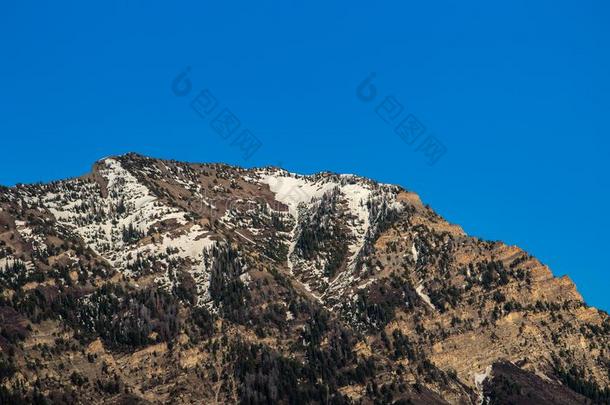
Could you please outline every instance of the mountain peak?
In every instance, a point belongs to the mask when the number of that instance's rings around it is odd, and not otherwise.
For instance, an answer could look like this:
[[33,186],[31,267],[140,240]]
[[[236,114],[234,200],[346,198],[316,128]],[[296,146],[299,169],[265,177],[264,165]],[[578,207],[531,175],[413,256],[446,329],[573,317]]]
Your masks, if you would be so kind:
[[606,313],[586,306],[569,278],[555,278],[547,267],[517,247],[474,239],[421,203],[417,195],[398,186],[383,184],[358,176],[324,172],[304,176],[273,167],[247,169],[221,164],[197,164],[151,158],[135,153],[99,159],[90,175],[43,185],[7,189],[0,193],[0,316],[2,359],[9,381],[39,381],[26,389],[52,399],[55,392],[69,390],[77,401],[222,402],[387,403],[391,402],[440,403],[518,402],[535,397],[537,403],[575,403],[608,398],[610,321]]

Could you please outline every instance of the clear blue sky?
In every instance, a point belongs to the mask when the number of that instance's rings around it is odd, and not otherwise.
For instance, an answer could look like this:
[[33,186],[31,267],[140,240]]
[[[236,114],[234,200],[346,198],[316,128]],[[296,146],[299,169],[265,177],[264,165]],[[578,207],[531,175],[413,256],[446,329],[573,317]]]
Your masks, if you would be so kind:
[[[0,16],[0,134],[1,138],[0,183],[6,185],[63,178],[87,173],[92,162],[107,155],[135,151],[152,156],[202,162],[219,161],[246,166],[281,165],[292,171],[308,173],[324,170],[359,174],[412,189],[450,221],[461,224],[469,234],[519,245],[549,265],[556,275],[569,274],[589,304],[610,310],[608,261],[610,133],[610,4],[606,1],[490,1],[365,2],[291,1],[166,3],[161,1],[109,0],[92,7],[91,2],[2,1]],[[404,114],[413,114],[448,150],[435,165],[428,165],[424,154],[402,140],[375,112],[375,105],[391,95],[404,106]],[[211,128],[211,118],[201,118],[189,106],[190,100],[206,87],[218,101],[217,111],[228,107],[263,145],[250,159]],[[367,103],[356,97],[356,86],[373,71],[378,98]],[[191,93],[180,97],[172,92],[172,79],[190,65]]]

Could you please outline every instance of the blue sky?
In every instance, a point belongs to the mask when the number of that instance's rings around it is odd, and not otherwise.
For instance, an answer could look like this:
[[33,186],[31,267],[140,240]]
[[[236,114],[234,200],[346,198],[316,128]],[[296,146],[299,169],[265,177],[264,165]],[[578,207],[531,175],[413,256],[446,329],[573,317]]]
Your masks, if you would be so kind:
[[[295,2],[291,1],[170,3],[157,1],[109,0],[92,6],[91,2],[4,1],[0,15],[0,134],[1,138],[0,183],[6,185],[63,178],[87,173],[93,161],[105,156],[132,151],[159,157],[202,162],[218,161],[245,166],[281,165],[292,171],[308,173],[324,170],[354,173],[413,189],[450,222],[459,223],[470,234],[521,246],[551,267],[555,275],[570,275],[589,304],[610,310],[608,262],[610,126],[607,120],[610,109],[610,4],[604,1],[420,2]],[[211,127],[213,116],[201,118],[188,104],[205,88],[217,100],[217,111],[228,108],[262,145],[248,160],[231,139],[224,139]],[[403,107],[397,122],[410,114],[426,129],[411,145],[394,132],[396,122],[386,123],[375,110],[389,96]],[[357,86],[373,71],[376,98],[368,103],[357,97]],[[172,90],[172,80],[188,66],[191,92],[179,97]],[[434,138],[446,151],[433,166],[419,144]]]

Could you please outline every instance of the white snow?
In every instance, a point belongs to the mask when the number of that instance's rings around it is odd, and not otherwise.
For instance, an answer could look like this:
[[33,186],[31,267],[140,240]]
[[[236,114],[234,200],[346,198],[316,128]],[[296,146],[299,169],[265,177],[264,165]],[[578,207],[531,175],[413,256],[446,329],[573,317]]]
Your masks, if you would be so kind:
[[357,286],[357,289],[360,290],[364,289],[370,285],[377,280],[375,278],[371,278],[369,279],[363,283]]
[[315,182],[304,176],[297,175],[283,171],[272,174],[261,174],[261,182],[268,185],[270,189],[275,195],[276,200],[286,205],[290,214],[295,220],[295,225],[290,234],[290,241],[288,249],[288,266],[290,273],[293,273],[294,265],[292,258],[296,244],[296,239],[298,234],[299,218],[299,205],[302,204],[308,205],[312,200],[323,197],[324,193],[331,190],[338,185],[334,182]]
[[[295,225],[290,234],[288,249],[288,267],[290,272],[294,274],[297,266],[300,274],[307,274],[307,279],[316,281],[318,291],[323,291],[323,297],[335,295],[360,279],[355,274],[360,254],[367,240],[374,232],[373,225],[379,218],[372,218],[368,203],[381,206],[383,204],[392,209],[402,209],[402,205],[396,201],[396,190],[388,186],[380,187],[364,179],[351,175],[322,175],[302,176],[283,171],[267,171],[261,170],[259,174],[261,183],[266,184],[275,195],[276,200],[288,206],[288,211],[295,221]],[[350,219],[347,223],[351,237],[348,242],[348,250],[349,254],[346,271],[341,272],[329,283],[328,278],[323,276],[320,269],[324,268],[323,259],[317,259],[307,262],[298,259],[294,253],[302,216],[313,209],[327,191],[329,192],[336,188],[340,191],[342,200],[346,202]],[[312,287],[306,280],[300,279],[308,288]]]
[[270,190],[275,193],[276,200],[288,206],[291,215],[296,216],[297,212],[297,208],[300,203],[310,203],[312,199],[322,197],[324,193],[334,188],[337,184],[333,182],[313,182],[305,177],[296,175],[286,172],[282,172],[282,175],[263,175],[261,179],[262,182],[269,185]]
[[240,281],[246,285],[248,285],[252,280],[252,278],[250,274],[246,272],[243,272],[239,277]]
[[31,244],[32,248],[35,252],[42,253],[46,251],[47,247],[44,236],[36,233],[34,231],[32,228],[28,227],[26,221],[16,220],[15,222],[16,228],[21,237],[27,242]]
[[177,249],[178,251],[177,255],[183,258],[200,259],[204,250],[213,246],[215,242],[207,236],[208,232],[203,230],[203,228],[199,225],[195,225],[186,231],[185,231],[174,238],[167,234],[163,235],[163,240],[161,246],[163,251],[165,251],[169,248]]
[[365,236],[370,227],[370,216],[366,203],[371,194],[371,190],[358,184],[351,184],[340,188],[347,198],[350,212],[357,217],[357,222],[350,228],[356,237],[357,242],[349,246],[349,250],[352,255],[349,261],[349,266],[355,266],[355,262],[358,255],[363,246],[364,242]]
[[[298,227],[299,205],[304,204],[308,207],[312,202],[321,198],[325,193],[338,187],[347,200],[350,212],[357,218],[351,229],[356,237],[356,242],[348,248],[352,256],[350,262],[353,262],[361,248],[369,225],[369,214],[366,204],[367,200],[371,193],[370,189],[361,184],[352,184],[342,185],[338,182],[323,178],[316,181],[306,176],[301,176],[286,172],[271,174],[265,174],[261,176],[261,181],[269,186],[270,190],[275,193],[276,200],[288,206],[289,212],[295,219]],[[292,241],[289,247],[289,257],[294,250],[295,229],[292,236]]]
[[484,403],[485,397],[484,399],[483,385],[486,379],[490,377],[491,375],[492,370],[492,366],[490,365],[486,367],[486,368],[483,372],[474,374],[474,380],[476,388],[479,394],[479,405]]
[[0,271],[4,271],[7,266],[7,265],[11,265],[17,260],[11,256],[6,256],[8,257],[0,258]]
[[[163,241],[159,244],[148,244],[137,250],[146,257],[158,258],[170,249],[173,253],[171,257],[178,257],[189,260],[190,265],[187,269],[195,281],[197,292],[197,301],[196,305],[202,305],[209,301],[209,267],[210,263],[206,260],[205,253],[213,247],[216,242],[209,237],[208,232],[204,231],[199,225],[195,225],[188,229],[182,229],[180,234],[174,237],[167,234],[163,236]],[[168,273],[172,270],[168,265],[166,275],[154,279],[157,283],[169,289],[173,287]]]
[[[118,160],[110,158],[100,162],[99,174],[107,180],[107,196],[102,198],[100,188],[96,182],[80,180],[72,182],[69,187],[59,192],[47,193],[43,198],[43,204],[48,207],[61,224],[72,230],[82,237],[87,244],[120,271],[127,275],[132,274],[128,267],[138,260],[147,260],[166,270],[163,276],[157,277],[156,281],[169,289],[175,277],[170,277],[174,269],[172,261],[179,260],[195,279],[198,299],[197,306],[209,301],[209,273],[204,252],[210,249],[216,243],[211,238],[211,234],[199,225],[189,225],[186,219],[187,213],[175,207],[170,207],[154,195],[133,173],[124,168]],[[142,233],[145,238],[150,231],[151,238],[129,243],[123,242],[123,229],[131,226]],[[164,227],[158,226],[164,221],[173,223],[170,229],[160,232]],[[144,167],[144,171],[159,171]]]
[[[166,206],[153,195],[147,187],[140,183],[134,175],[122,167],[119,161],[112,159],[105,159],[99,173],[107,180],[108,197],[101,198],[99,189],[92,183],[83,183],[77,195],[72,191],[63,194],[69,201],[59,200],[54,192],[43,197],[44,203],[59,222],[77,232],[91,248],[115,265],[120,265],[114,253],[125,245],[122,239],[122,229],[132,226],[141,232],[146,233],[152,225],[164,221],[174,219],[180,224],[186,224],[185,213],[175,208]],[[121,205],[125,207],[124,212],[117,210]]]
[[424,292],[424,288],[422,284],[421,284],[416,288],[416,292],[423,300],[425,302],[434,310],[436,310],[436,307],[432,304],[429,296]]
[[247,237],[241,233],[237,231],[235,231],[236,234],[245,240],[253,244],[256,244],[256,242],[255,242],[251,239]]
[[[106,180],[106,194],[102,188],[103,182],[93,181],[88,177],[54,185],[36,202],[49,210],[63,227],[78,234],[87,244],[118,270],[129,275],[151,265],[164,276],[158,277],[158,282],[171,288],[176,279],[176,263],[187,268],[197,281],[199,298],[207,296],[208,271],[211,260],[206,252],[215,244],[211,232],[189,222],[187,212],[166,202],[146,186],[168,174],[163,180],[184,186],[193,192],[193,200],[203,208],[217,205],[203,197],[197,173],[189,171],[188,166],[158,165],[125,165],[122,159],[108,158],[98,163],[95,174]],[[325,174],[303,176],[280,170],[260,170],[252,171],[245,181],[259,184],[259,190],[265,183],[275,195],[275,199],[288,207],[288,212],[279,213],[285,221],[287,216],[295,220],[292,231],[278,233],[281,239],[288,247],[288,267],[311,294],[320,300],[342,295],[348,287],[363,288],[373,281],[366,271],[356,273],[362,260],[363,247],[373,240],[386,208],[393,209],[403,207],[396,200],[397,188],[377,184],[357,176]],[[327,251],[306,261],[295,249],[304,217],[310,218],[316,211],[325,193],[338,192],[340,202],[338,215],[345,220],[348,236],[345,241],[348,251],[346,268],[331,279],[323,272],[329,259]],[[245,212],[239,208],[251,201],[237,198],[224,203],[227,207],[220,221],[247,243],[257,244],[255,235],[265,235],[264,230],[257,225],[258,205]],[[21,222],[17,227],[24,237],[34,238],[33,231]],[[123,230],[131,227],[140,233],[137,238],[124,238]],[[275,209],[277,215],[277,208],[268,204],[266,212]],[[216,191],[226,191],[222,186],[216,185]],[[417,261],[417,251],[413,245],[412,252]],[[418,292],[422,297],[427,297],[421,288]],[[139,180],[143,176],[147,177],[151,182]]]

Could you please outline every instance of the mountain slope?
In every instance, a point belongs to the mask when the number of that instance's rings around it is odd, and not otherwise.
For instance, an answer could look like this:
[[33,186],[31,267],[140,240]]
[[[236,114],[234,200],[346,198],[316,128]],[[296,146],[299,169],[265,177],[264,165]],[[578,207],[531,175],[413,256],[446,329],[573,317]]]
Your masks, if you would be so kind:
[[547,267],[517,247],[471,238],[457,226],[447,223],[410,191],[355,176],[323,173],[305,177],[274,168],[248,170],[219,164],[189,164],[128,154],[98,161],[87,176],[51,183],[0,189],[0,335],[2,388],[0,399],[12,403],[38,401],[57,403],[366,403],[466,403],[526,401],[557,403],[558,391],[564,403],[609,402],[610,393],[609,317],[606,313],[587,306],[568,277],[555,278]]

